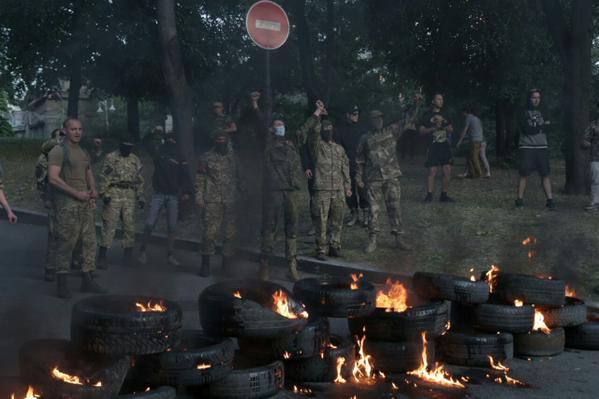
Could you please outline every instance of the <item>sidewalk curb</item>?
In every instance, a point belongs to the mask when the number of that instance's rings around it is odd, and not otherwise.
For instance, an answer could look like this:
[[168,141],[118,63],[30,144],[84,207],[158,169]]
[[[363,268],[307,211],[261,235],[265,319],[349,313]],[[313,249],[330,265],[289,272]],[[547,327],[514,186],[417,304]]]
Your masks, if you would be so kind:
[[[399,279],[406,283],[411,282],[411,275],[381,271],[368,264],[345,262],[335,259],[331,259],[326,261],[322,261],[312,257],[300,255],[298,258],[298,266],[300,271],[312,274],[345,277],[349,278],[349,275],[353,273],[363,273],[366,279],[375,283],[383,283],[390,277]],[[19,208],[13,208],[14,213],[18,216],[20,223],[42,226],[47,225],[47,214],[40,212]],[[199,251],[200,247],[201,241],[192,239],[185,239],[177,238],[175,242],[175,248],[190,251]],[[237,256],[258,263],[260,256],[260,250],[253,248],[242,247],[237,250]],[[287,261],[285,256],[274,254],[269,257],[271,265],[278,267],[287,267]],[[154,245],[166,246],[167,236],[160,234],[152,234],[148,243]],[[96,223],[96,231],[99,235],[101,228],[101,223]],[[142,233],[136,232],[136,240],[142,239]],[[116,235],[117,239],[122,236],[122,232],[119,228]],[[220,253],[221,248],[217,246],[217,253]]]

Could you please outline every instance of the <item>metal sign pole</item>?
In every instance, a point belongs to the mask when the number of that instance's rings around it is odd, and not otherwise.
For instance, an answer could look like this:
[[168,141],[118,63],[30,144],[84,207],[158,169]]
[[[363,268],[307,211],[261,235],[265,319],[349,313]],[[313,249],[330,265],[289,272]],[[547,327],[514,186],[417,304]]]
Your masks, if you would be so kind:
[[266,116],[265,114],[266,127],[269,128],[272,122],[272,109],[273,105],[272,96],[271,80],[270,59],[270,50],[265,50],[266,54],[266,62],[265,66],[266,78],[265,86],[266,96]]

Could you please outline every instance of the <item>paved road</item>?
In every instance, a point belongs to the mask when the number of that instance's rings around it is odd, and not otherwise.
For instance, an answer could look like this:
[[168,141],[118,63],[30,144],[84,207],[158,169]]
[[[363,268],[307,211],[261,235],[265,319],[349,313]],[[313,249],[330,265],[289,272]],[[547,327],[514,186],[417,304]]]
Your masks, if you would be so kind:
[[[18,348],[25,341],[38,338],[68,338],[71,306],[85,295],[77,294],[70,302],[54,298],[55,285],[41,281],[45,245],[45,228],[27,225],[8,226],[5,221],[0,220],[0,349],[0,399],[8,398],[14,387],[18,373]],[[411,397],[533,398],[599,398],[599,352],[567,351],[561,356],[530,361],[515,359],[509,363],[513,369],[513,376],[529,383],[533,387],[526,389],[518,389],[485,382],[470,385],[468,391],[457,395],[425,390],[411,393]],[[157,247],[148,248],[151,263],[143,267],[134,268],[117,265],[121,250],[116,246],[109,254],[112,266],[108,271],[99,273],[100,282],[109,287],[112,293],[150,295],[176,300],[183,306],[185,328],[199,328],[196,301],[201,290],[215,279],[203,279],[197,276],[198,255],[190,252],[180,252],[183,268],[174,268],[166,265],[164,249]],[[257,265],[249,262],[239,262],[237,270],[238,278],[256,277]],[[376,390],[368,389],[359,391],[358,397],[362,399],[387,397]],[[350,398],[351,387],[344,387],[342,393],[327,392],[318,397]],[[343,320],[333,320],[333,330],[344,334],[347,330]],[[70,281],[75,292],[80,281],[74,276]],[[451,369],[459,375],[473,370]],[[396,397],[408,397],[409,392],[402,390],[406,395]]]

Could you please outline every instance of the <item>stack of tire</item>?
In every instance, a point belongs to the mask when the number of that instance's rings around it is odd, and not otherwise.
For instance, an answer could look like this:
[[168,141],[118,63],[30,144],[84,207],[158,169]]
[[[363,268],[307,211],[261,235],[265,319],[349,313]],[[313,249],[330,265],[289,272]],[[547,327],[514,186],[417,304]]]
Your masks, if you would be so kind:
[[[111,399],[118,398],[175,399],[175,389],[164,387],[148,390],[142,389],[135,393],[131,391],[123,391],[123,385],[131,363],[132,356],[146,355],[163,352],[179,342],[182,323],[182,313],[178,304],[157,298],[125,296],[98,296],[85,299],[75,304],[73,308],[71,322],[71,341],[63,340],[36,340],[25,343],[20,350],[20,367],[22,380],[42,392],[43,398],[78,399]],[[135,303],[152,304],[159,304],[165,309],[161,311],[140,312]],[[80,380],[75,384],[70,377],[76,377]]]

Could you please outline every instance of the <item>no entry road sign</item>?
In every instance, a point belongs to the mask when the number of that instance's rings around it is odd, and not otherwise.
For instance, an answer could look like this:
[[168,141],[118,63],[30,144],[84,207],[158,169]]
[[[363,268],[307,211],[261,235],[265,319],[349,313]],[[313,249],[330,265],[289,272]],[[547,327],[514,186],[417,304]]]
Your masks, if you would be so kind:
[[271,1],[267,0],[263,0],[252,5],[247,14],[246,19],[246,28],[248,33],[255,44],[264,49],[269,50],[273,50],[282,46],[288,38],[290,29],[288,17],[282,7]]

